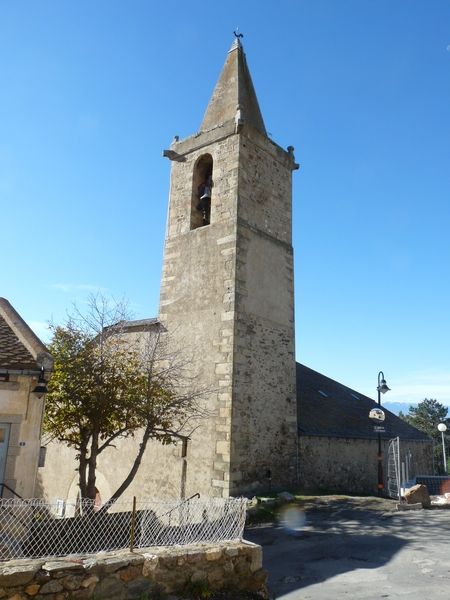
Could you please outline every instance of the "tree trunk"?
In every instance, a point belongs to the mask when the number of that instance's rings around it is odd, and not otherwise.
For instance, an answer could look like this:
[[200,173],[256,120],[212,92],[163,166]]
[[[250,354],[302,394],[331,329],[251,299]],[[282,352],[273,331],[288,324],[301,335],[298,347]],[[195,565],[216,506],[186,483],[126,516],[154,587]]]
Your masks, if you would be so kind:
[[153,428],[153,426],[148,425],[144,431],[143,437],[140,446],[139,451],[136,457],[128,475],[119,487],[114,493],[111,497],[106,504],[109,505],[115,502],[123,493],[129,486],[133,480],[138,470],[145,452],[148,441]]
[[99,436],[98,431],[94,431],[91,439],[90,456],[88,462],[88,468],[87,491],[86,498],[90,500],[95,501],[96,495],[96,470],[97,466],[98,446]]
[[87,460],[86,456],[87,452],[87,447],[86,443],[82,442],[80,448],[79,469],[78,467],[79,475],[79,485],[81,498],[84,499],[87,497]]

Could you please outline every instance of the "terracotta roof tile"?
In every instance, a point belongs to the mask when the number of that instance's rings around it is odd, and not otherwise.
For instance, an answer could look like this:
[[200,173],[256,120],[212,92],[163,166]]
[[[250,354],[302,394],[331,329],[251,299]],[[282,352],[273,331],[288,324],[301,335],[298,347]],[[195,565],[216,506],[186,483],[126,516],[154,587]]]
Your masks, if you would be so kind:
[[35,360],[31,354],[18,338],[2,316],[0,314],[0,369],[23,370],[27,369],[34,370],[38,370],[39,368]]

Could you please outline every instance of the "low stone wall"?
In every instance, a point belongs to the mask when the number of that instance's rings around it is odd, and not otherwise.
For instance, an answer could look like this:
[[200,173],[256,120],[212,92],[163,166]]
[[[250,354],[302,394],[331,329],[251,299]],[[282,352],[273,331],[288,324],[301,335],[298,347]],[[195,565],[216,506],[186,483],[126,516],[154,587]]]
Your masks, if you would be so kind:
[[148,548],[133,552],[118,551],[80,557],[68,557],[53,559],[18,560],[0,563],[0,598],[6,600],[104,600],[148,600],[163,598],[164,594],[189,595],[189,590],[201,589],[210,590],[233,589],[259,593],[266,598],[266,573],[262,568],[262,548],[246,541],[216,545],[201,545],[172,548]]

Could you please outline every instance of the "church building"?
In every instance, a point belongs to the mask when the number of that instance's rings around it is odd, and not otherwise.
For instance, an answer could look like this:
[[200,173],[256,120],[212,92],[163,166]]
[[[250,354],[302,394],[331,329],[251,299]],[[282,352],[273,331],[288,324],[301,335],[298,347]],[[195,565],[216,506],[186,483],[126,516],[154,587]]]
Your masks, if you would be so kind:
[[[295,362],[294,291],[292,233],[292,172],[298,169],[291,146],[284,150],[268,137],[241,41],[235,37],[197,133],[185,139],[175,139],[163,155],[171,161],[170,194],[158,318],[126,323],[125,331],[132,336],[164,331],[175,352],[183,354],[196,389],[205,390],[204,403],[209,415],[175,447],[150,442],[139,469],[124,498],[185,497],[198,493],[209,496],[249,495],[270,489],[327,486],[339,491],[376,491],[376,437],[367,415],[373,401]],[[44,497],[74,502],[79,492],[74,451],[51,442],[40,481]],[[122,440],[98,457],[97,486],[102,499],[107,499],[127,475],[140,443],[139,436]],[[387,436],[406,435],[419,450],[424,469],[430,455],[429,441],[391,414]],[[358,415],[347,423],[345,415]]]

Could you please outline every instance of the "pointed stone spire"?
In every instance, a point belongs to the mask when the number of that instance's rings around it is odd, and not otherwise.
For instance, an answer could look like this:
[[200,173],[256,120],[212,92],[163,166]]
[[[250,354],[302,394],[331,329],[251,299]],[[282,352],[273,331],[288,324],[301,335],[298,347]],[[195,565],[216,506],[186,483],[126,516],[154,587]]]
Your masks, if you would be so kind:
[[234,119],[237,127],[246,123],[267,136],[263,120],[242,45],[238,36],[236,36],[230,49],[225,63],[205,113],[201,126],[199,131],[207,131],[223,124]]

